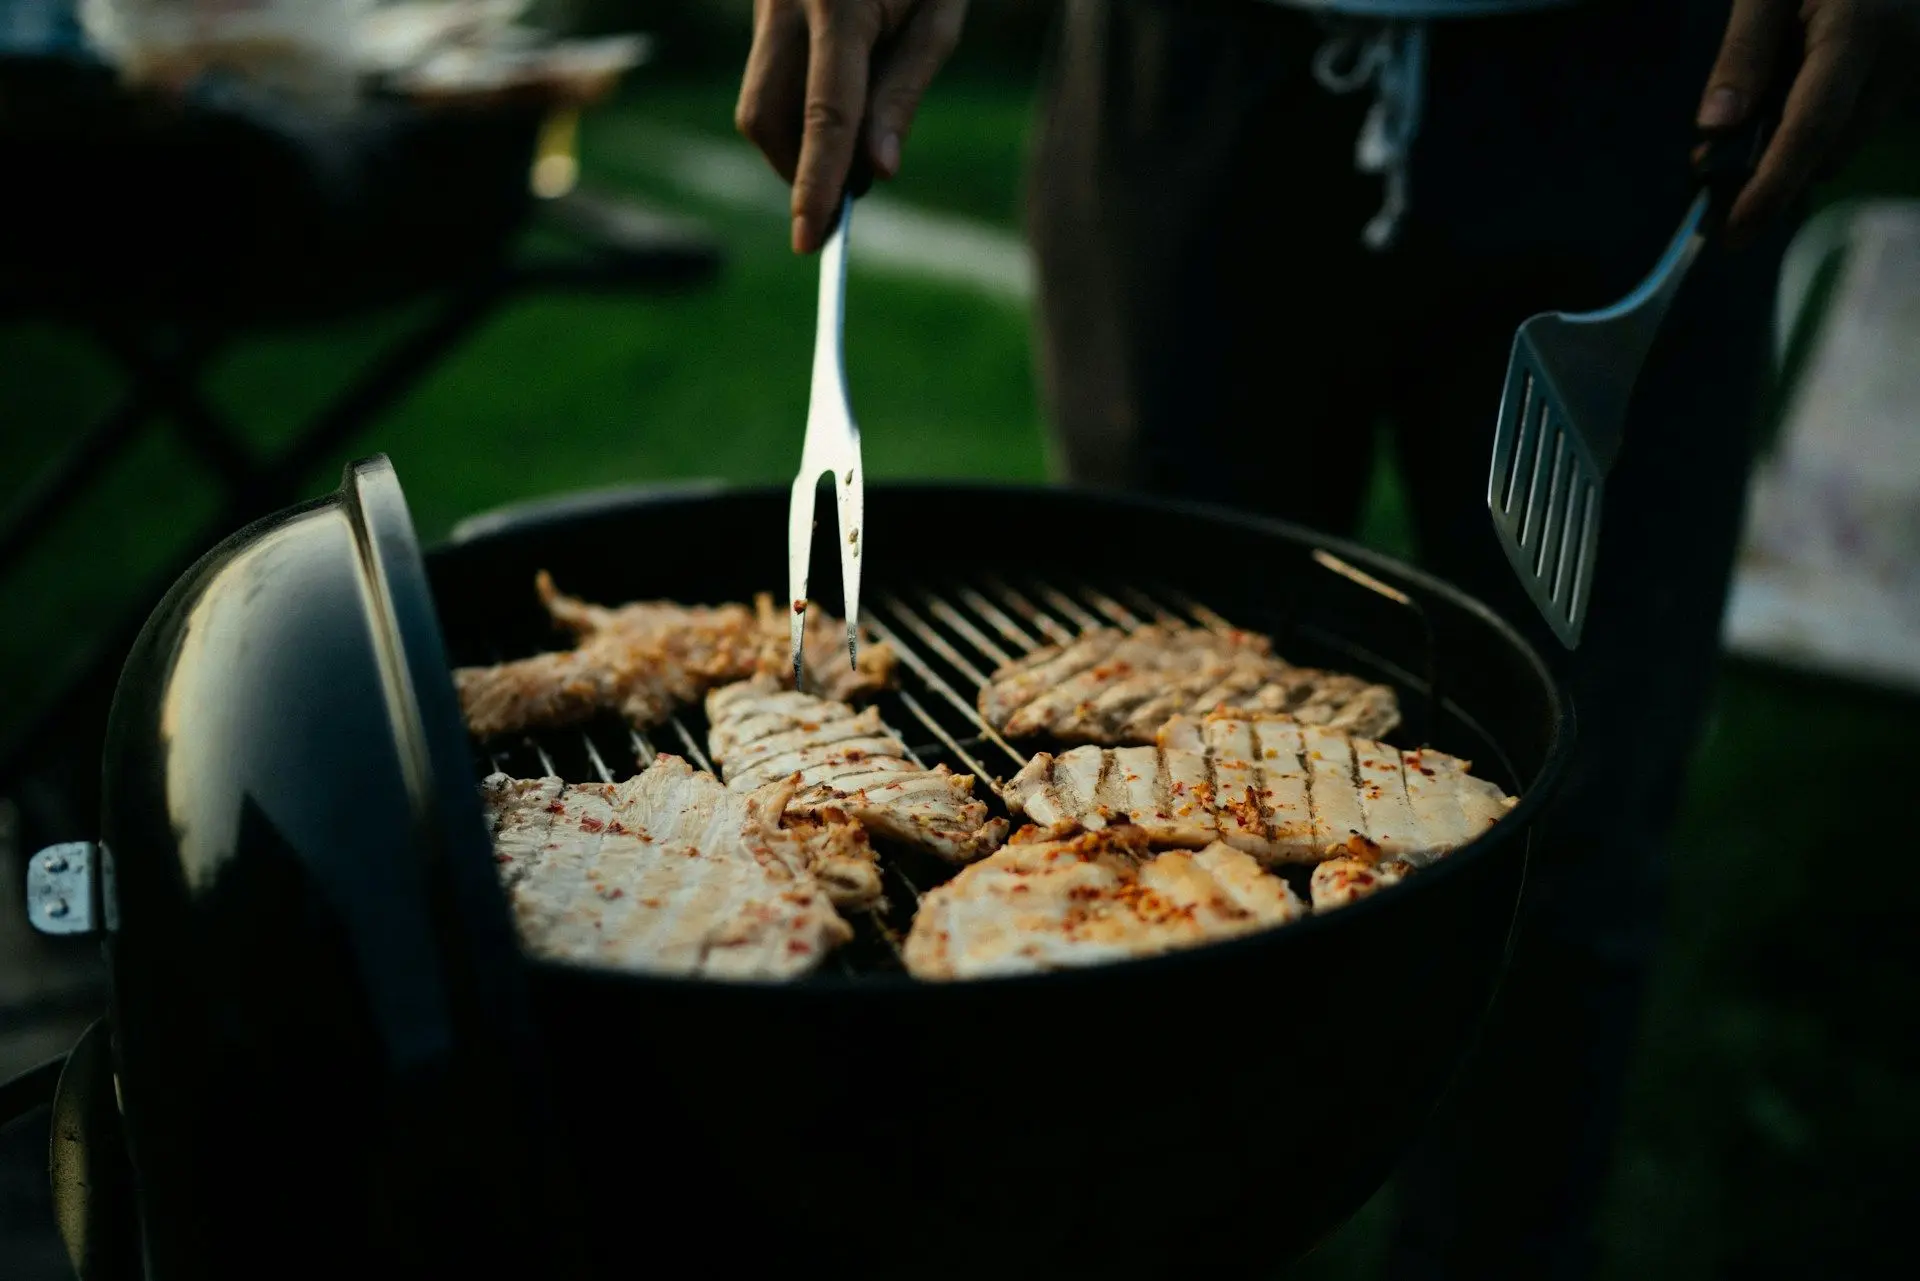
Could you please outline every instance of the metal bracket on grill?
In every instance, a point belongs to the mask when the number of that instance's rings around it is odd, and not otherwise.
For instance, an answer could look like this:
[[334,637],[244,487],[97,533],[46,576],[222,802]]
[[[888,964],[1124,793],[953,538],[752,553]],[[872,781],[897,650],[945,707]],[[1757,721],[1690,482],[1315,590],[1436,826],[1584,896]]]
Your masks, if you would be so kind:
[[1441,700],[1436,642],[1431,620],[1420,602],[1408,594],[1384,582],[1324,548],[1315,548],[1310,555],[1317,564],[1369,591],[1411,611],[1417,620],[1422,633],[1426,691],[1426,721],[1423,737],[1430,741],[1439,728]]
[[112,888],[111,861],[102,845],[92,842],[71,842],[50,846],[35,853],[28,866],[26,892],[29,922],[42,934],[60,936],[91,935],[117,926],[117,915]]

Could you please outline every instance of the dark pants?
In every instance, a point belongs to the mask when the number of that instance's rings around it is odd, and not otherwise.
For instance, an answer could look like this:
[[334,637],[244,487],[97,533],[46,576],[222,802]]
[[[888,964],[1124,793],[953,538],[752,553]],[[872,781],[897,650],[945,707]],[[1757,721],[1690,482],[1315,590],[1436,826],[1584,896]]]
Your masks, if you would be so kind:
[[1644,980],[1656,942],[1663,847],[1705,707],[1742,504],[1783,232],[1739,254],[1704,253],[1647,368],[1608,496],[1601,555],[1583,647],[1570,656],[1544,631],[1496,544],[1484,503],[1493,425],[1515,325],[1538,310],[1584,310],[1619,299],[1654,262],[1688,203],[1691,119],[1726,16],[1726,1],[1601,0],[1553,14],[1434,23],[1423,129],[1414,150],[1408,219],[1398,248],[1375,256],[1358,239],[1382,197],[1380,180],[1353,172],[1354,141],[1370,97],[1332,97],[1313,81],[1309,63],[1323,31],[1314,17],[1245,0],[1158,5],[1126,0],[1068,0],[1034,155],[1030,228],[1040,270],[1040,366],[1059,457],[1075,481],[1213,499],[1348,533],[1366,493],[1378,423],[1389,423],[1425,564],[1521,624],[1566,672],[1580,715],[1579,755],[1537,847],[1511,970],[1483,1044],[1403,1176],[1393,1275],[1540,1278],[1584,1275]]

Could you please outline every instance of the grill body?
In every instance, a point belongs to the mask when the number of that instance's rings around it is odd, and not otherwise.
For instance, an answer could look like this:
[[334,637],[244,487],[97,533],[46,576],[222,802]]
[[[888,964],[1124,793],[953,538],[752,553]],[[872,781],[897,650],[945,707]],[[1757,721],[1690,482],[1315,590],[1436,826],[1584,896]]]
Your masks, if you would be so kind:
[[[703,1251],[741,1275],[826,1266],[853,1277],[1264,1276],[1310,1249],[1377,1190],[1437,1102],[1494,996],[1524,878],[1528,829],[1552,790],[1572,735],[1566,704],[1538,656],[1481,606],[1413,570],[1289,526],[1159,502],[1052,489],[904,484],[868,492],[867,598],[923,601],[922,587],[989,576],[1047,583],[1167,584],[1245,628],[1268,633],[1289,660],[1338,667],[1399,685],[1408,720],[1395,739],[1457,752],[1524,800],[1483,839],[1397,888],[1327,917],[1212,947],[1098,969],[951,985],[917,984],[896,973],[830,972],[793,986],[694,983],[535,964],[534,989],[594,1250],[611,1268],[632,1267],[642,1242]],[[557,645],[529,587],[541,567],[586,599],[740,600],[779,581],[787,494],[770,488],[604,498],[502,519],[428,556],[429,573],[453,661],[480,662]],[[1012,769],[922,680],[952,743],[1004,777]],[[1328,550],[1372,583],[1329,570]],[[920,649],[884,605],[875,616]],[[959,685],[953,665],[933,662],[936,677]]]

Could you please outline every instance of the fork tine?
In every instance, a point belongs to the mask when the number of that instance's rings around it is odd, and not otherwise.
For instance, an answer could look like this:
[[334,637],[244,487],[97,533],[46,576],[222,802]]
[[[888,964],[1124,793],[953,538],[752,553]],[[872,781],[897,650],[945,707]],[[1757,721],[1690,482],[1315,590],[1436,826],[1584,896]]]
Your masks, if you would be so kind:
[[791,657],[796,691],[803,688],[803,651],[809,567],[814,519],[815,495],[818,473],[809,473],[804,467],[792,484],[789,519],[789,567],[787,608],[790,616]]
[[860,571],[864,520],[864,478],[857,457],[834,473],[838,508],[839,544],[850,667],[857,668]]

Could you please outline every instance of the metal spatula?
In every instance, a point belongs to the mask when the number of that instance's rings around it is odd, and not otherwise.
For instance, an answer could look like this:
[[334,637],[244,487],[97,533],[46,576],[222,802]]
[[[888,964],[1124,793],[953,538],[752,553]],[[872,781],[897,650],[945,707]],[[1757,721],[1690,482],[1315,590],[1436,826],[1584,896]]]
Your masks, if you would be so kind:
[[1708,138],[1694,169],[1702,185],[1671,243],[1649,275],[1623,300],[1603,310],[1584,314],[1544,313],[1525,320],[1516,333],[1499,410],[1487,502],[1501,543],[1528,593],[1568,649],[1578,647],[1598,556],[1604,484],[1619,451],[1633,389],[1670,304],[1708,236],[1716,231],[1763,152],[1777,117],[1777,103],[1770,103],[1741,128]]

